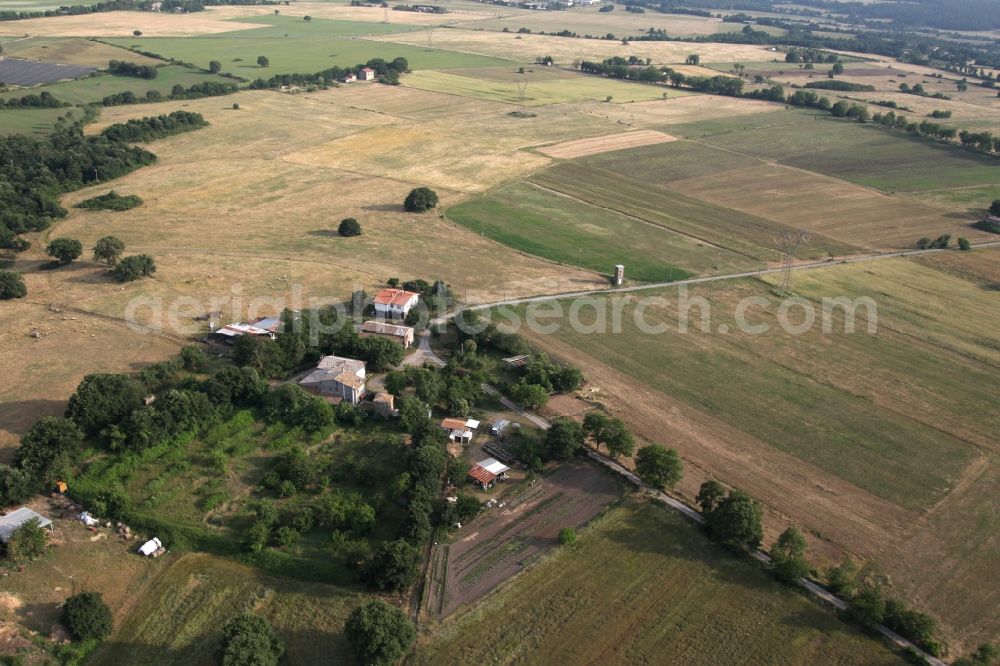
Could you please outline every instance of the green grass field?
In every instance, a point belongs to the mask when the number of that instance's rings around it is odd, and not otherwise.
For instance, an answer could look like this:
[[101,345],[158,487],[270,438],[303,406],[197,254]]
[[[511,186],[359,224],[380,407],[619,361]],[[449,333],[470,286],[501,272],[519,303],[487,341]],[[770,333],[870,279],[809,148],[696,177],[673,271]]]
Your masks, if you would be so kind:
[[88,663],[101,665],[153,663],[167,665],[213,664],[222,639],[222,629],[229,620],[245,610],[265,616],[271,622],[287,650],[285,659],[292,664],[352,662],[352,653],[341,633],[348,613],[363,600],[360,595],[327,585],[297,582],[262,575],[254,569],[208,555],[194,554],[163,564],[164,568],[126,619],[98,649]]
[[[177,65],[171,65],[158,68],[158,77],[151,80],[120,76],[101,75],[0,93],[0,98],[5,99],[48,91],[61,101],[73,104],[84,104],[98,102],[105,96],[126,91],[130,91],[141,97],[149,90],[156,90],[165,96],[169,95],[173,86],[179,84],[188,87],[195,84],[210,81],[222,83],[236,83],[231,79]],[[123,50],[123,55],[126,59],[129,54]]]
[[1000,176],[1000,163],[994,158],[910,136],[902,132],[884,129],[870,125],[847,122],[807,111],[789,113],[746,116],[672,126],[666,131],[718,147],[837,177],[885,191],[909,191],[995,184]]
[[[572,162],[564,162],[532,175],[529,181],[598,206],[636,217],[653,224],[745,256],[753,260],[768,261],[779,258],[775,239],[790,228],[775,222],[711,204],[602,169]],[[850,246],[815,235],[806,249],[810,256],[818,257],[850,251]]]
[[562,197],[529,184],[517,183],[492,191],[484,197],[467,201],[449,209],[448,216],[452,221],[521,251],[565,264],[579,265],[601,273],[609,273],[614,263],[625,263],[630,280],[643,282],[669,281],[698,274],[745,269],[753,264],[748,258],[725,250],[716,249],[681,235],[614,212]]
[[[625,330],[619,334],[594,334],[562,326],[556,336],[586,356],[612,366],[638,381],[848,482],[908,509],[929,508],[949,491],[976,453],[974,446],[991,447],[1000,422],[990,406],[1000,399],[1000,385],[995,381],[1000,324],[991,307],[991,292],[958,278],[904,260],[879,264],[872,278],[861,265],[797,273],[792,288],[815,304],[817,325],[799,336],[782,330],[776,315],[780,300],[769,285],[751,280],[689,290],[689,297],[711,298],[711,334],[701,333],[701,308],[692,309],[689,333],[679,332],[676,289],[660,293],[670,302],[645,309],[644,318],[652,325],[665,324],[665,334],[645,334],[636,327],[631,302],[624,310]],[[869,335],[860,309],[855,333],[845,333],[842,310],[833,311],[831,333],[821,332],[821,297],[873,297],[878,309],[879,335]],[[742,299],[753,296],[769,299],[767,306],[751,306],[748,321],[768,325],[767,334],[740,333],[733,315]],[[794,307],[788,318],[795,324],[801,321],[801,308]],[[580,319],[586,327],[592,315]]]
[[898,664],[903,662],[876,639],[869,638],[837,620],[834,614],[773,581],[752,562],[732,555],[714,545],[679,516],[656,504],[626,503],[584,530],[575,548],[561,549],[479,604],[430,631],[430,636],[411,661],[416,664],[605,663],[675,663],[693,666],[733,663],[830,664]]
[[[412,69],[441,69],[465,67],[490,67],[510,64],[506,60],[414,46],[357,39],[358,35],[406,31],[408,27],[373,23],[316,19],[308,23],[297,17],[266,16],[249,19],[269,27],[190,37],[136,38],[116,38],[104,40],[109,43],[131,49],[155,53],[165,58],[172,58],[206,68],[212,59],[222,62],[222,71],[247,79],[265,78],[278,74],[318,72],[334,66],[353,66],[376,57],[391,60],[396,57],[406,57]],[[261,54],[269,59],[269,67],[261,68],[255,63]]]
[[687,141],[674,141],[668,143],[605,153],[582,158],[580,162],[587,165],[616,172],[632,179],[656,185],[667,183],[677,180],[713,174],[718,172],[755,166],[761,163],[759,159],[729,152],[708,146]]
[[51,134],[59,117],[68,113],[72,114],[80,109],[66,108],[58,108],[56,109],[6,109],[0,110],[0,135],[4,136],[14,134],[32,134],[38,136],[46,136]]

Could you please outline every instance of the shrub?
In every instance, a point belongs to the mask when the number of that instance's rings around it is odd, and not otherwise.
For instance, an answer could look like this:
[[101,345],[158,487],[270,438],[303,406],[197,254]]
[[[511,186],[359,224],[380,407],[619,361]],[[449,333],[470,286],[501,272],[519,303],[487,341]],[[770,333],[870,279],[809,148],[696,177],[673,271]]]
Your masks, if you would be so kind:
[[438,204],[438,196],[434,191],[426,187],[419,187],[412,190],[407,196],[404,202],[404,209],[409,212],[415,212],[420,213],[435,208]]
[[20,273],[9,271],[0,271],[0,300],[7,300],[26,297],[27,293],[26,285]]
[[6,558],[16,564],[23,564],[41,557],[47,549],[48,541],[46,530],[40,526],[37,519],[31,519],[20,527],[11,537],[6,545]]
[[341,221],[338,230],[339,235],[343,237],[348,237],[361,235],[362,232],[360,223],[355,218],[346,218]]
[[399,591],[407,589],[416,579],[418,572],[416,550],[404,540],[400,539],[395,541],[385,543],[365,564],[364,576],[368,584],[376,589]]
[[380,600],[372,600],[353,610],[347,621],[344,632],[357,658],[361,663],[376,666],[380,666],[396,663],[408,650],[416,638],[416,631],[404,613],[398,608]]
[[250,613],[243,613],[229,622],[223,629],[222,666],[276,666],[284,653],[285,648],[266,619]]
[[69,597],[64,604],[62,620],[73,638],[80,641],[91,640],[101,640],[110,635],[113,625],[113,619],[111,611],[103,601],[100,593],[92,592],[82,592]]
[[963,237],[958,237],[957,242],[958,248],[963,251],[968,251],[972,249],[971,243],[967,239]]
[[577,532],[571,527],[565,527],[559,533],[559,543],[563,546],[570,546],[577,542]]
[[135,195],[129,195],[123,196],[112,190],[105,194],[82,201],[75,206],[78,208],[93,210],[100,210],[123,211],[132,209],[137,207],[143,203],[142,199]]
[[1000,234],[1000,222],[993,219],[986,219],[977,222],[972,225],[974,228],[991,233]]

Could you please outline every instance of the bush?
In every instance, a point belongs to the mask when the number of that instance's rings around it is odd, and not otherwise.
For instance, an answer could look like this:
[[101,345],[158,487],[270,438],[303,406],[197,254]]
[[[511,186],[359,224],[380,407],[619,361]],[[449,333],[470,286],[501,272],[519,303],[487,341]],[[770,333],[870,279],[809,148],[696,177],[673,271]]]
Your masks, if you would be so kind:
[[154,260],[149,255],[141,254],[123,258],[111,271],[115,278],[121,282],[129,282],[137,280],[144,277],[152,276],[156,271],[156,266]]
[[1000,198],[992,201],[989,208],[989,212],[991,216],[1000,217]]
[[222,666],[276,666],[284,653],[285,648],[266,619],[250,613],[243,613],[229,622],[223,629]]
[[365,564],[364,578],[369,585],[380,590],[395,591],[401,591],[407,589],[415,580],[418,574],[417,553],[413,547],[404,540],[400,539],[395,541],[385,543]]
[[957,241],[958,248],[962,251],[968,251],[972,249],[971,243],[967,239],[963,237],[959,237]]
[[358,607],[351,614],[346,623],[344,632],[358,660],[364,664],[378,666],[396,663],[408,650],[416,638],[416,631],[404,613],[398,608],[380,600],[372,600]]
[[113,236],[105,236],[97,241],[93,249],[93,256],[94,260],[104,264],[112,269],[119,261],[124,251],[125,247],[124,242]]
[[48,539],[46,530],[40,526],[37,519],[31,519],[20,527],[11,537],[6,545],[6,558],[16,564],[27,563],[44,555],[48,544]]
[[360,223],[355,218],[346,218],[341,221],[338,230],[339,235],[343,237],[348,237],[361,235],[362,232]]
[[78,641],[93,640],[102,640],[110,635],[113,625],[113,619],[111,611],[103,601],[100,593],[92,592],[82,592],[69,597],[64,604],[62,620],[73,638]]
[[561,530],[559,534],[559,543],[563,546],[570,546],[577,542],[577,532],[571,527],[566,527]]
[[27,293],[26,285],[20,273],[9,271],[0,271],[0,300],[7,300],[26,297]]
[[130,195],[122,196],[113,190],[105,194],[82,201],[75,206],[78,208],[93,210],[100,210],[123,211],[132,209],[137,207],[143,203],[142,199],[135,195]]
[[426,187],[420,187],[412,190],[407,196],[404,202],[404,209],[409,212],[421,213],[434,208],[438,205],[438,196],[434,191]]
[[974,228],[991,233],[1000,234],[1000,222],[992,219],[986,219],[977,222],[972,225]]

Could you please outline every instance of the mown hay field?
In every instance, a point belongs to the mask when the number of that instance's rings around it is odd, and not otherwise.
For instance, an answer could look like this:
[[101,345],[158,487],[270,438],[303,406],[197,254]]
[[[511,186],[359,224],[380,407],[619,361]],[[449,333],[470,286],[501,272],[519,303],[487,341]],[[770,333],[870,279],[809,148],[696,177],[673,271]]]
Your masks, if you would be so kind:
[[116,631],[90,658],[93,664],[150,663],[169,665],[215,664],[225,623],[242,612],[254,612],[268,619],[285,645],[289,663],[348,662],[353,658],[342,632],[343,625],[351,610],[363,600],[360,594],[332,586],[314,583],[300,583],[283,578],[268,577],[249,567],[204,554],[190,554],[173,561],[149,585],[145,593]]
[[524,104],[532,107],[552,104],[610,100],[615,103],[639,102],[680,96],[687,93],[652,86],[581,74],[577,76],[535,81],[512,72],[507,82],[454,75],[450,73],[424,70],[407,75],[401,79],[404,85],[417,88],[456,95],[472,97],[518,105],[521,100],[517,82],[528,82],[524,92]]
[[204,11],[191,14],[177,14],[162,12],[115,11],[87,14],[26,19],[5,23],[0,32],[11,35],[86,37],[132,37],[134,31],[139,30],[146,36],[193,36],[253,28],[258,27],[253,24],[228,21],[227,16],[210,11]]
[[576,32],[581,36],[590,35],[603,37],[609,33],[621,38],[646,33],[650,27],[661,29],[673,36],[707,35],[722,31],[723,24],[719,19],[675,14],[664,14],[652,11],[641,14],[624,11],[625,7],[618,7],[616,12],[600,12],[598,6],[572,8],[568,11],[550,12],[529,12],[515,16],[486,20],[479,20],[466,24],[461,23],[456,26],[462,28],[501,31],[505,28],[514,33],[523,27],[535,32],[555,33],[565,30]]
[[98,67],[106,67],[110,59],[125,59],[136,64],[158,66],[164,62],[135,53],[130,53],[117,47],[94,40],[75,37],[38,37],[26,39],[13,38],[0,41],[6,55],[29,59],[40,60],[60,63]]
[[[665,335],[640,334],[625,309],[626,333],[604,336],[561,328],[557,335],[532,335],[533,341],[557,356],[577,361],[592,383],[591,396],[622,415],[639,436],[677,447],[689,465],[680,491],[690,498],[707,475],[745,489],[767,505],[770,538],[791,521],[819,536],[820,559],[837,557],[836,549],[875,560],[901,594],[935,617],[954,646],[971,647],[996,633],[993,591],[980,585],[989,576],[997,524],[989,507],[997,500],[997,437],[1000,420],[991,407],[1000,397],[996,374],[1000,362],[995,287],[996,248],[907,260],[889,260],[796,272],[791,287],[817,309],[817,326],[802,336],[780,331],[776,317],[775,275],[762,282],[725,283],[690,290],[689,295],[711,301],[711,334],[700,334],[701,310],[694,306],[688,334],[677,333],[677,291],[663,291],[667,303],[646,308],[645,320],[669,325]],[[820,332],[821,298],[870,296],[877,304],[878,335],[868,335],[864,310],[859,311],[855,334],[845,334],[843,317],[835,310],[831,335]],[[769,299],[768,307],[752,307],[749,322],[771,326],[766,335],[739,334],[731,316],[740,300],[750,295]],[[802,321],[799,305],[789,315],[793,324]]]
[[[575,60],[602,60],[613,56],[650,58],[654,64],[683,63],[689,54],[698,53],[703,62],[715,61],[738,62],[760,60],[769,54],[767,47],[735,44],[644,41],[630,42],[627,46],[616,40],[572,39],[554,36],[456,29],[434,31],[433,42],[435,47],[454,51],[508,59],[532,64],[537,57],[551,55],[559,66],[568,66]],[[401,34],[371,37],[372,41],[387,41],[422,46],[426,46],[427,36],[422,31]]]
[[684,664],[753,663],[897,664],[903,662],[880,643],[843,624],[829,611],[769,579],[758,567],[711,544],[693,527],[659,504],[632,502],[611,511],[582,532],[576,547],[560,549],[471,609],[433,628],[411,659],[414,664],[525,663],[655,663],[665,659]]
[[526,253],[564,264],[578,266],[604,274],[610,274],[615,263],[625,263],[629,280],[641,282],[669,281],[706,273],[732,271],[751,268],[754,262],[746,257],[638,219],[572,199],[528,183],[518,183],[493,190],[486,196],[461,203],[447,210],[448,218],[462,226]]
[[[642,183],[610,171],[573,162],[563,162],[530,175],[531,182],[592,204],[622,213],[761,262],[772,261],[779,257],[775,239],[793,228],[782,224],[711,204],[692,197],[652,185]],[[800,256],[811,257],[848,253],[854,249],[849,245],[817,235]]]
[[668,132],[721,148],[829,175],[889,192],[901,192],[994,184],[1000,169],[996,159],[908,135],[902,132],[849,122],[806,111],[728,118],[672,127]]
[[650,130],[637,130],[637,131],[566,141],[539,148],[538,152],[560,159],[569,159],[639,147],[675,141],[676,137]]

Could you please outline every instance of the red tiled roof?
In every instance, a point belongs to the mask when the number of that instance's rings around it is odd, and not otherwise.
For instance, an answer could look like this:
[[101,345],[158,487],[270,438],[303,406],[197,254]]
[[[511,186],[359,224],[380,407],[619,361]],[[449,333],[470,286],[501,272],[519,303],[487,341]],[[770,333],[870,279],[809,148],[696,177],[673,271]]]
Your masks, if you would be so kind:
[[459,418],[446,418],[441,421],[441,428],[448,430],[466,430],[466,420]]
[[408,302],[415,296],[419,297],[419,294],[399,289],[383,289],[378,292],[374,298],[374,303],[382,305],[402,305]]
[[493,481],[497,476],[484,468],[478,465],[473,466],[467,475],[483,485],[487,485]]

